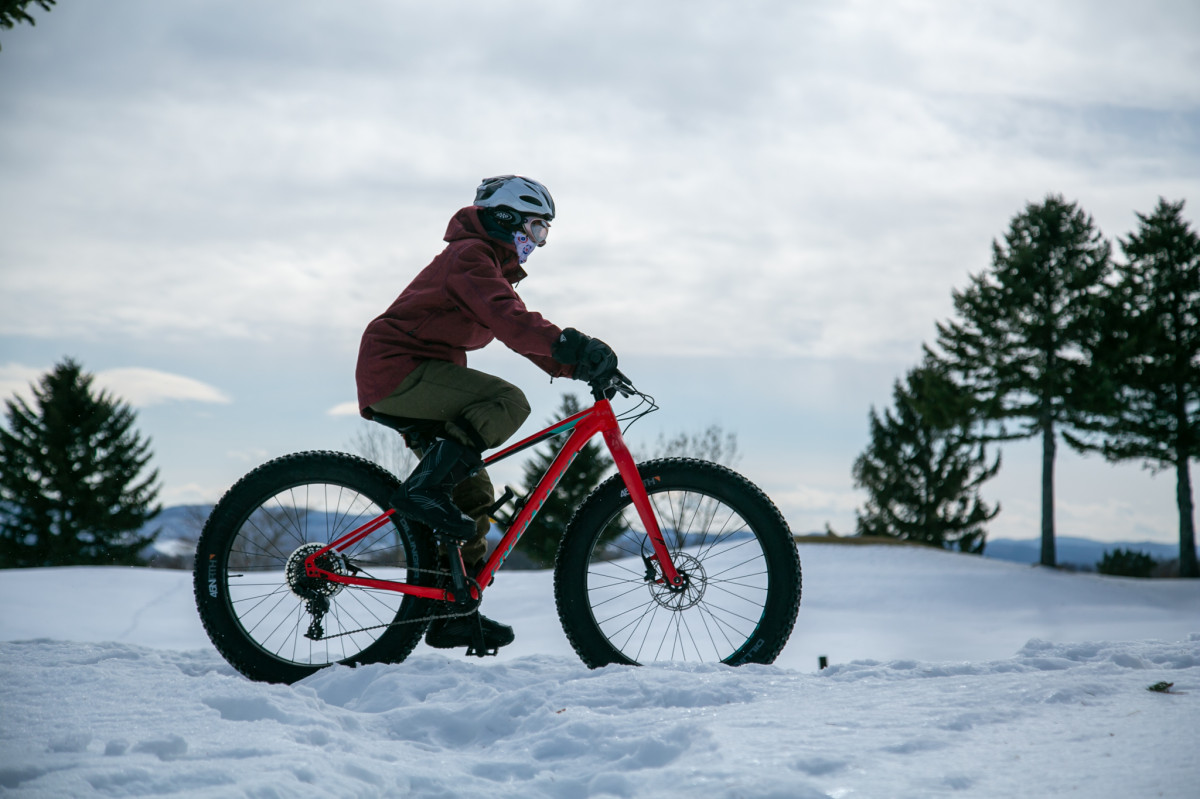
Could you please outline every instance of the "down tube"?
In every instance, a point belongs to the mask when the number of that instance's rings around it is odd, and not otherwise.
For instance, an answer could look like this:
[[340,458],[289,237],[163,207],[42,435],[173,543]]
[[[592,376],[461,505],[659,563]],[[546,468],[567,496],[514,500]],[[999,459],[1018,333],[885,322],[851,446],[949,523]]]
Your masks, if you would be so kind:
[[486,586],[490,583],[492,575],[499,569],[546,500],[556,487],[578,453],[592,436],[602,428],[593,417],[589,416],[578,424],[517,515],[476,579],[480,586]]

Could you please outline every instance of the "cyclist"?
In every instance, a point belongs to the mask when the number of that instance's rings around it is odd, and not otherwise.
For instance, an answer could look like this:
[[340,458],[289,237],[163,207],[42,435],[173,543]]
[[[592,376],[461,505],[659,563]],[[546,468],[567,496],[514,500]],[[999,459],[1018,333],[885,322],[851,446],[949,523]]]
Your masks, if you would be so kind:
[[[492,484],[482,465],[482,451],[499,446],[517,430],[531,411],[522,391],[501,378],[467,368],[466,352],[482,348],[496,338],[552,375],[587,380],[615,371],[618,359],[609,346],[572,328],[561,329],[525,306],[513,287],[527,275],[523,267],[532,252],[545,245],[556,207],[548,190],[540,182],[512,174],[483,179],[473,204],[454,213],[443,239],[449,244],[411,282],[385,312],[369,323],[362,337],[356,371],[360,413],[369,420],[374,413],[444,422],[445,433],[420,454],[420,462],[391,500],[395,511],[430,527],[443,544],[460,545],[464,563],[477,571],[486,554],[487,510],[494,500]],[[438,649],[472,646],[481,630],[484,646],[491,651],[515,640],[511,627],[482,616],[477,610],[470,615],[432,621],[425,642]]]

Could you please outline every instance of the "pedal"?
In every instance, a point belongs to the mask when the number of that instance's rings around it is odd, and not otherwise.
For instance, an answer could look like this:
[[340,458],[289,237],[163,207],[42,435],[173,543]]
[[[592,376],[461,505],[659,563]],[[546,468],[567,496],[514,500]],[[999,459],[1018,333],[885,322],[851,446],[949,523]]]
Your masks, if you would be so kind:
[[[526,497],[520,494],[510,485],[506,485],[500,498],[486,509],[488,516],[505,527],[511,526],[512,521],[525,503]],[[511,501],[513,506],[510,512],[501,515],[500,510]]]
[[473,642],[467,648],[466,655],[478,657],[495,656],[498,654],[498,647],[488,648],[485,644],[481,618],[476,614],[476,623],[472,631]]

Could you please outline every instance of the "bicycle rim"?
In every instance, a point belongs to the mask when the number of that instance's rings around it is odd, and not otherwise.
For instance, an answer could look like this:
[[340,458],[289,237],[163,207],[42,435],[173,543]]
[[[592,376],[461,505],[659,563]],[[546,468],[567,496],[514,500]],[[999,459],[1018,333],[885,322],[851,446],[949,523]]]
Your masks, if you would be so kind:
[[[305,557],[384,512],[378,503],[354,488],[326,482],[311,482],[287,487],[264,496],[248,513],[229,541],[223,576],[227,608],[246,639],[270,657],[293,664],[318,667],[351,660],[382,638],[399,614],[405,596],[390,591],[347,586],[304,575]],[[324,554],[318,562],[329,572],[400,581],[408,579],[409,552],[397,528],[390,523],[345,551]]]
[[798,556],[785,520],[765,494],[746,478],[718,464],[683,458],[668,458],[638,464],[638,469],[672,561],[685,580],[677,590],[666,585],[645,529],[620,476],[611,477],[595,490],[577,511],[560,546],[555,572],[555,596],[564,631],[580,658],[592,668],[614,663],[637,664],[659,661],[723,662],[732,665],[773,662],[789,638],[800,604],[801,574]]

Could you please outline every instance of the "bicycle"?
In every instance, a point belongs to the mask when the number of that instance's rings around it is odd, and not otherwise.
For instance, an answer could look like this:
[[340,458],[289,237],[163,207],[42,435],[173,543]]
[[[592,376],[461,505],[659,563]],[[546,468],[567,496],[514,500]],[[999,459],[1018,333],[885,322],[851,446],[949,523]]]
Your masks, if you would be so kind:
[[[387,501],[401,481],[387,470],[355,455],[324,451],[289,454],[260,465],[233,485],[212,510],[198,541],[194,579],[197,608],[207,634],[225,659],[251,680],[291,683],[331,664],[399,663],[412,652],[432,618],[470,613],[580,449],[595,435],[601,435],[618,469],[578,506],[562,537],[554,566],[554,595],[561,624],[576,653],[588,667],[672,660],[718,661],[731,665],[773,662],[791,635],[801,599],[801,565],[788,525],[770,499],[748,479],[721,465],[691,458],[665,458],[635,464],[621,430],[659,407],[619,372],[591,385],[594,405],[484,459],[488,466],[554,437],[569,434],[553,462],[525,500],[518,499],[500,541],[478,572],[470,575],[451,552],[449,572],[438,566],[439,551],[432,532],[395,513]],[[404,434],[408,444],[434,433],[429,422],[385,417],[377,419]],[[639,402],[618,418],[610,402],[618,393]],[[495,518],[514,495],[508,488],[490,512]],[[493,654],[476,646],[468,654]]]

